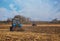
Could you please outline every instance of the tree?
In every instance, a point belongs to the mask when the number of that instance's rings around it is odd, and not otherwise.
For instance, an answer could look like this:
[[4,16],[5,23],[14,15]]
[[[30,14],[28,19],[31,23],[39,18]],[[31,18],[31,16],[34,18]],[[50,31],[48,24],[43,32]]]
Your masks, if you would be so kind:
[[19,19],[21,23],[29,23],[30,22],[30,18],[26,18],[26,17],[19,15],[17,15],[13,18],[18,18]]
[[7,21],[7,23],[11,23],[12,22],[12,18],[8,18]]
[[55,19],[54,19],[49,23],[58,23],[58,21],[56,17]]

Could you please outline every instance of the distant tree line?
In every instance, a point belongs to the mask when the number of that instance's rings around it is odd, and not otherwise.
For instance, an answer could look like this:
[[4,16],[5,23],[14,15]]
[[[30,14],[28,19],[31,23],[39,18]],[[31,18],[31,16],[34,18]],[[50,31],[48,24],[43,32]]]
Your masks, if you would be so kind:
[[26,18],[26,17],[19,15],[14,16],[13,18],[9,18],[5,21],[0,21],[0,24],[4,23],[7,24],[11,24],[12,23],[12,19],[17,18],[19,19],[22,24],[30,24],[34,23],[39,24],[59,24],[60,22],[60,20],[54,19],[51,21],[31,21],[30,18]]
[[12,18],[8,18],[7,21],[9,23],[13,22],[12,21],[12,19],[17,18],[19,19],[21,23],[25,24],[29,24],[30,22],[30,18],[27,18],[23,16],[17,15],[15,16],[13,17],[15,18],[10,19]]
[[50,23],[59,24],[60,23],[60,19],[59,21],[56,17],[56,19],[54,19],[48,23]]

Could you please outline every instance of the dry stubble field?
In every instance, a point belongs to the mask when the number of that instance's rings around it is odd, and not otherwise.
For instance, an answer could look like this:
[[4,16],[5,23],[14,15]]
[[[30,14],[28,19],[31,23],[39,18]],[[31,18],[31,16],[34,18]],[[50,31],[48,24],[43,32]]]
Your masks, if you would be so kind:
[[[10,32],[9,30],[9,26],[5,27],[6,26],[0,26],[0,41],[60,41],[60,26],[33,26],[35,27],[31,26],[23,26],[21,31],[16,31]],[[3,28],[2,29],[2,27],[3,27]]]

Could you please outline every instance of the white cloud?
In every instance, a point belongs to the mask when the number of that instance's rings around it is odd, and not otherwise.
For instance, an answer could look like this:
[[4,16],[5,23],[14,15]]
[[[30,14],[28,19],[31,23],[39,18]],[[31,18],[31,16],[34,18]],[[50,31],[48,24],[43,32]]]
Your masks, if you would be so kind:
[[37,18],[39,21],[39,17],[42,21],[43,20],[45,19],[43,18],[48,19],[48,17],[50,17],[51,6],[47,3],[45,3],[40,0],[24,0],[26,1],[22,0],[16,0],[16,2],[19,6],[23,6],[24,8],[23,7],[21,12],[19,12],[23,15],[24,15],[28,17],[32,17],[33,19]]
[[17,15],[19,14],[15,11],[10,11],[5,8],[0,8],[0,20],[6,20],[8,18],[12,18],[16,15]]
[[[14,0],[15,4],[11,3],[10,4],[9,7],[10,7],[11,11],[8,11],[6,8],[2,8],[2,9],[0,8],[1,9],[0,11],[0,14],[1,12],[3,13],[4,11],[5,13],[9,13],[10,14],[10,16],[13,16],[17,14],[23,15],[27,17],[31,17],[32,19],[37,19],[37,20],[50,20],[59,16],[58,15],[60,15],[60,14],[59,14],[60,12],[59,13],[56,13],[56,12],[59,8],[56,8],[55,10],[54,7],[52,6],[52,4],[58,4],[58,2],[57,1],[54,1],[54,3],[49,2],[49,0]],[[18,11],[16,11],[16,9],[19,9],[15,7],[15,5],[19,6],[19,7],[22,7],[21,10]],[[7,14],[4,14],[8,16]],[[58,7],[59,7],[59,4]],[[51,4],[50,3],[51,3]],[[54,10],[53,9],[54,9]],[[12,15],[13,14],[13,15]]]
[[55,1],[54,4],[58,4],[58,1]]
[[8,14],[8,10],[7,12],[6,8],[0,8],[0,19],[1,17],[0,21],[1,20],[5,19],[4,20],[6,19],[5,15]]
[[[36,18],[37,20],[41,19],[39,20],[52,20],[53,18],[57,18],[54,16],[60,15],[56,13],[57,9],[53,10],[53,6],[49,3],[49,0],[17,0],[15,1],[17,5],[18,4],[20,6],[25,7],[21,9],[23,10],[18,11],[21,12],[19,13],[25,16],[30,17],[34,19]],[[54,4],[57,4],[59,2],[55,1]],[[53,4],[53,3],[52,2],[52,4]]]
[[17,8],[16,9],[14,4],[10,4],[9,6],[11,10],[16,10]]

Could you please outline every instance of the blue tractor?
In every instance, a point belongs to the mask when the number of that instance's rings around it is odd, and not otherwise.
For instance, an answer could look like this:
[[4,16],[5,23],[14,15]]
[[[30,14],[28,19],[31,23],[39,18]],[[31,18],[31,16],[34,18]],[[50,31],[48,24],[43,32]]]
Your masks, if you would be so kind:
[[12,26],[10,27],[10,31],[14,31],[16,27],[17,28],[19,28],[16,30],[20,30],[22,26],[22,25],[19,20],[18,18],[14,18],[13,20],[12,18]]

